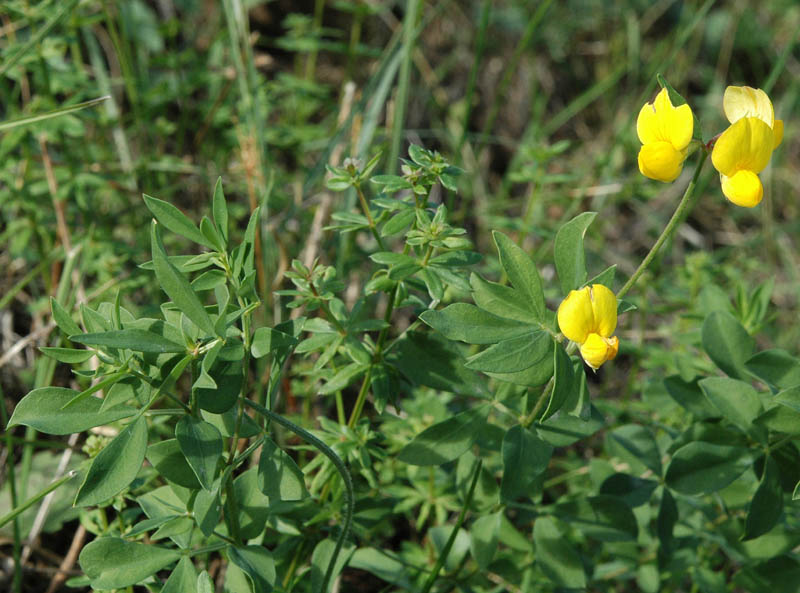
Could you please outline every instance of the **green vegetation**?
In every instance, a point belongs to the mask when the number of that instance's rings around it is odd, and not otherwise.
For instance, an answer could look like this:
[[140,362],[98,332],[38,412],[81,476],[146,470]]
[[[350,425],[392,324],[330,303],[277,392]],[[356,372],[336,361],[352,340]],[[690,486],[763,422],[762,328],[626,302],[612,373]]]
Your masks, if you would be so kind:
[[[0,589],[9,591],[296,592],[602,591],[795,593],[800,572],[800,352],[796,110],[800,93],[800,7],[790,0],[761,4],[675,1],[374,1],[10,0],[0,8],[0,390],[3,394],[0,478]],[[723,193],[713,147],[728,128],[722,97],[729,85],[762,88],[783,123],[783,142],[772,151],[773,122],[754,121],[725,136],[727,177],[747,172]],[[689,128],[669,160],[661,160],[661,131],[639,142],[636,117],[661,86],[673,107],[688,103],[693,115],[662,134],[668,140]],[[755,188],[763,183],[763,200],[754,208],[739,207],[724,197]],[[643,177],[636,157],[644,143],[650,151],[646,169],[669,184]],[[770,156],[766,169],[746,160]],[[573,308],[558,308],[574,289]]]

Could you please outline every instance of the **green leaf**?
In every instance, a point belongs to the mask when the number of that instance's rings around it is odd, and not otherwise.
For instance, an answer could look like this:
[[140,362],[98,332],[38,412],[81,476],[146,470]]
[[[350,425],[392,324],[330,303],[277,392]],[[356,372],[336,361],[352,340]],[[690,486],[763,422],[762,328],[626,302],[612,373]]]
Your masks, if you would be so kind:
[[203,216],[200,223],[200,231],[214,246],[214,250],[221,253],[225,252],[226,245],[221,234],[207,216]]
[[547,407],[541,417],[542,422],[560,410],[564,405],[575,393],[580,387],[580,383],[576,380],[573,363],[570,357],[566,352],[564,348],[559,345],[554,345],[554,381]]
[[177,439],[167,439],[152,444],[147,448],[146,457],[152,466],[166,479],[182,487],[195,490],[201,487],[195,474],[181,451]]
[[227,243],[228,237],[228,210],[223,190],[221,177],[218,177],[215,187],[212,202],[212,210],[215,223],[222,236],[224,242]]
[[570,588],[582,589],[586,587],[586,578],[580,556],[574,547],[569,543],[561,532],[552,518],[540,515],[535,521],[533,534],[536,553],[535,557],[537,565],[553,583],[559,586]]
[[215,249],[214,245],[203,235],[194,223],[177,208],[169,203],[144,194],[143,197],[146,205],[158,222],[169,230],[189,239],[194,242],[205,246],[211,249]]
[[330,394],[345,388],[369,368],[369,364],[365,364],[360,362],[353,362],[339,369],[335,375],[320,388],[319,393],[323,395]]
[[732,314],[722,311],[717,311],[707,316],[702,327],[702,343],[704,349],[712,360],[720,369],[733,378],[748,380],[749,376],[745,363],[752,356],[755,346],[755,342]]
[[480,569],[485,571],[493,559],[497,551],[498,545],[498,539],[503,511],[498,512],[480,517],[474,521],[469,531],[470,539],[470,550]]
[[708,399],[721,413],[727,419],[746,432],[749,432],[756,417],[762,413],[763,409],[761,401],[757,392],[750,384],[745,382],[723,377],[708,377],[699,381],[699,385]]
[[742,539],[747,540],[756,538],[770,531],[777,523],[783,513],[783,494],[780,481],[780,470],[774,459],[768,455],[765,461],[762,477],[750,503],[747,513],[744,532]]
[[326,587],[323,591],[323,581],[332,557],[336,547],[335,541],[329,538],[320,541],[315,547],[311,557],[311,591],[318,593],[326,593],[332,590],[337,577],[347,562],[348,558],[353,551],[352,545],[343,549],[337,558],[328,582]]
[[71,335],[80,334],[81,330],[77,323],[73,320],[71,316],[54,297],[51,297],[50,302],[52,314],[55,321],[61,331],[66,335]]
[[500,317],[516,320],[528,324],[534,319],[522,293],[510,287],[488,281],[473,272],[470,276],[470,283],[472,290],[472,297],[478,307]]
[[546,422],[535,424],[537,433],[541,438],[555,447],[561,447],[568,446],[595,433],[603,427],[606,422],[604,417],[595,407],[590,405],[590,413],[588,418],[584,419],[571,415],[561,415],[549,418]]
[[123,490],[135,479],[144,460],[147,447],[147,425],[144,417],[140,417],[131,423],[105,447],[93,460],[75,499],[74,506],[89,506],[105,502]]
[[[271,512],[269,499],[262,493],[258,485],[258,476],[256,468],[251,468],[238,476],[234,481],[234,494],[238,511],[238,517],[241,539],[246,540],[256,538],[263,532],[267,520]],[[229,503],[226,503],[225,512],[230,512]]]
[[139,352],[150,353],[177,353],[186,352],[187,348],[158,334],[139,329],[122,329],[98,333],[91,333],[75,335],[68,337],[71,341],[87,345],[109,348],[128,349]]
[[432,465],[441,465],[457,458],[469,449],[478,436],[479,429],[484,423],[489,409],[487,405],[479,405],[429,427],[419,434],[398,453],[397,459],[408,464],[421,466]]
[[275,350],[282,348],[290,347],[296,344],[297,340],[292,336],[268,327],[263,327],[256,330],[254,334],[251,349],[252,355],[256,358],[260,358]]
[[261,491],[273,501],[298,501],[308,496],[303,473],[291,457],[271,440],[266,438],[263,445],[258,467],[258,480]]
[[222,436],[217,428],[209,423],[186,414],[177,423],[175,433],[178,443],[183,454],[204,489],[210,490],[215,477],[217,465],[221,459],[223,450],[223,443]]
[[800,385],[800,360],[783,350],[779,349],[773,349],[760,352],[748,359],[745,364],[746,368],[757,377],[774,388],[783,389]]
[[405,337],[398,340],[387,357],[392,364],[415,385],[421,385],[454,393],[479,397],[487,397],[488,393],[485,378],[478,373],[466,368],[458,345],[433,332],[420,333],[411,331]]
[[178,563],[172,572],[160,593],[197,593],[197,573],[191,560],[188,556],[184,556]]
[[26,425],[46,434],[61,435],[82,432],[94,427],[104,425],[136,414],[136,409],[126,406],[118,406],[101,412],[102,400],[94,397],[87,397],[64,409],[65,405],[80,394],[75,390],[57,387],[45,387],[31,391],[18,403],[8,424],[8,428],[18,425]]
[[673,496],[667,488],[663,488],[662,497],[659,507],[656,524],[656,529],[660,544],[662,553],[671,554],[673,539],[673,531],[679,517],[678,508]]
[[652,432],[646,427],[633,424],[627,424],[619,427],[608,433],[607,438],[609,453],[619,457],[628,462],[634,464],[641,463],[660,477],[662,473],[661,455]]
[[135,585],[182,557],[180,551],[142,543],[128,542],[118,537],[101,537],[84,546],[79,557],[79,563],[82,569],[91,580],[92,589],[117,589]]
[[471,357],[466,363],[466,367],[474,370],[501,373],[511,373],[521,371],[538,364],[548,356],[552,339],[549,334],[543,331],[534,331],[525,335],[502,341]]
[[473,344],[491,344],[521,336],[534,330],[534,326],[522,324],[518,321],[499,317],[466,303],[454,303],[440,311],[432,310],[426,310],[420,315],[420,319],[433,328],[440,332],[450,340],[457,340]]
[[560,518],[572,524],[584,535],[598,540],[610,542],[635,540],[638,533],[638,524],[635,516],[626,503],[617,497],[604,495],[586,497],[571,501],[557,503],[552,511]]
[[168,260],[161,241],[158,227],[155,223],[152,228],[151,239],[151,246],[155,272],[159,283],[164,291],[181,311],[204,332],[208,335],[215,335],[213,322],[187,280]]
[[262,546],[252,545],[239,547],[229,546],[227,550],[230,561],[243,571],[252,585],[254,592],[263,593],[268,593],[272,590],[276,577],[275,563],[270,552]]
[[348,567],[365,571],[387,582],[410,591],[413,590],[412,586],[409,580],[410,572],[405,564],[386,552],[375,548],[360,548],[354,552],[348,564]]
[[516,425],[507,431],[503,438],[502,447],[503,471],[501,486],[501,496],[504,501],[514,500],[520,496],[529,492],[531,485],[536,478],[546,470],[553,452],[553,448],[529,430],[520,425]]
[[571,290],[579,288],[585,283],[588,275],[586,269],[584,247],[584,238],[586,231],[596,216],[596,212],[584,212],[563,225],[556,234],[554,246],[554,254],[555,264],[562,290],[565,295]]
[[84,362],[95,356],[95,351],[89,350],[55,347],[40,347],[39,349],[41,352],[49,357],[61,362],[69,364],[76,364]]
[[625,473],[615,473],[606,478],[601,485],[599,491],[600,495],[606,495],[616,497],[622,499],[629,507],[634,508],[647,504],[650,500],[652,494],[658,486],[658,482],[651,480],[639,478]]
[[196,592],[192,593],[215,593],[215,585],[208,572],[202,571],[198,576],[196,584]]
[[795,411],[800,412],[800,385],[783,390],[774,396],[774,400],[782,405],[790,408]]
[[706,494],[720,490],[732,482],[748,468],[751,462],[750,451],[743,447],[713,444],[706,442],[695,441],[687,444],[677,450],[670,461],[665,477],[667,485],[674,490],[683,494],[692,495]]
[[212,490],[199,489],[194,504],[194,517],[198,527],[205,536],[209,537],[217,526],[222,516],[222,507],[220,499],[220,481],[218,478],[215,482]]
[[515,289],[520,292],[535,320],[543,322],[546,310],[540,276],[535,264],[528,255],[507,236],[497,231],[493,231],[493,237],[498,250],[501,264]]
[[687,382],[678,375],[673,375],[664,379],[664,385],[668,393],[675,401],[694,415],[697,419],[702,420],[708,418],[714,418],[720,416],[718,409],[705,397],[703,392],[699,386],[699,382],[697,378]]

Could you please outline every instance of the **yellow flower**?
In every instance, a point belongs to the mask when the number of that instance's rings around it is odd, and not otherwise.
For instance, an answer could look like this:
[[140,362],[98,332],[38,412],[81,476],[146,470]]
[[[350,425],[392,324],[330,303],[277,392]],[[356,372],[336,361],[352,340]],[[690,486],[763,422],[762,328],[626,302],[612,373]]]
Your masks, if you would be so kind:
[[640,111],[637,121],[637,134],[643,145],[638,156],[638,162],[641,173],[649,178],[665,182],[674,181],[680,174],[687,155],[687,148],[693,136],[693,117],[691,109],[687,104],[676,107],[672,105],[666,88],[660,91],[653,103],[646,103]]
[[613,335],[617,322],[617,299],[613,292],[604,285],[596,284],[577,290],[572,290],[560,305],[557,314],[558,323],[562,333],[570,340],[579,344],[581,354],[585,362],[595,370],[605,362],[614,358],[618,352],[619,342]]
[[773,150],[781,143],[783,134],[783,121],[775,119],[773,107],[769,98],[763,90],[744,87],[728,86],[724,94],[723,105],[726,116],[732,125],[716,140],[711,156],[714,167],[719,171],[723,193],[731,201],[739,206],[754,207],[763,199],[763,187],[758,175],[768,164]]

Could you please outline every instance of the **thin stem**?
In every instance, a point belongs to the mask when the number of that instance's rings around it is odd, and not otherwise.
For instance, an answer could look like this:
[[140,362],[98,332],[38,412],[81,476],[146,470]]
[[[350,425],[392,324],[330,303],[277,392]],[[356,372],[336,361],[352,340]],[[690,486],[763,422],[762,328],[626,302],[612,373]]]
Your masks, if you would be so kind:
[[[279,415],[250,400],[243,399],[244,403],[259,413],[274,421],[306,441],[328,457],[341,475],[345,488],[345,507],[343,525],[336,542],[335,547],[324,576],[320,591],[327,591],[328,584],[333,574],[337,559],[350,530],[354,512],[354,489],[351,476],[344,463],[341,459],[328,445],[308,431]],[[471,494],[475,487],[473,482],[469,496],[471,500]]]
[[[12,586],[13,593],[21,593],[22,589],[22,568],[20,559],[21,555],[22,544],[20,529],[18,520],[14,520],[13,527],[13,552],[14,572]],[[12,430],[8,429],[5,434],[6,440],[6,450],[8,454],[7,463],[8,463],[7,470],[8,474],[7,479],[9,487],[11,507],[15,508],[18,503],[16,483],[15,464],[13,456],[14,449],[13,444]],[[0,420],[3,426],[7,426],[8,422],[8,416],[5,404],[5,400],[3,396],[4,401],[0,403]],[[2,395],[2,388],[0,388],[0,395]]]
[[482,460],[479,459],[476,463],[468,493],[453,529],[431,573],[422,590],[422,593],[429,593],[437,578],[441,569],[445,562],[453,545],[459,530],[464,520],[472,499],[482,467]]
[[32,506],[75,476],[78,472],[72,471],[51,484],[46,488],[24,502],[2,517],[0,517],[0,527],[13,520],[23,512]]
[[633,287],[638,279],[649,266],[661,247],[674,233],[681,222],[688,216],[695,204],[694,193],[700,173],[707,158],[708,154],[708,150],[702,149],[693,177],[675,211],[664,230],[637,269],[617,294],[617,298],[620,299]]
[[381,250],[386,252],[386,248],[382,238],[379,233],[375,222],[371,214],[370,208],[362,189],[360,183],[354,185],[358,196],[361,207],[368,221],[369,227]]

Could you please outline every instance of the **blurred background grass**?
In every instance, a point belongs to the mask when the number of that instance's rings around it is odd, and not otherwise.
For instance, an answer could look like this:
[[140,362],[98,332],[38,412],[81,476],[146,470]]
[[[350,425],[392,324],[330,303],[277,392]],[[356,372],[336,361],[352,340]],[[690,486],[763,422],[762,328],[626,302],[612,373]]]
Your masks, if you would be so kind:
[[[749,330],[761,330],[761,345],[797,350],[799,288],[797,181],[800,177],[796,111],[800,89],[800,6],[793,0],[767,2],[658,0],[470,1],[442,0],[373,1],[107,0],[33,2],[10,0],[0,6],[0,119],[11,120],[110,94],[111,99],[84,110],[36,124],[5,130],[0,139],[0,384],[8,411],[35,384],[35,346],[46,345],[51,329],[49,299],[58,289],[70,247],[82,246],[66,289],[92,306],[121,292],[125,305],[145,312],[160,301],[149,272],[136,267],[150,258],[143,192],[173,203],[197,220],[207,211],[215,179],[222,176],[229,205],[242,233],[249,211],[261,204],[264,226],[262,255],[273,322],[288,315],[271,291],[286,286],[283,276],[291,259],[317,254],[357,288],[368,279],[357,239],[321,231],[331,211],[353,206],[355,197],[324,189],[324,165],[383,152],[379,173],[396,171],[410,141],[437,150],[465,170],[458,195],[439,192],[433,199],[446,203],[485,257],[487,275],[499,277],[489,230],[509,231],[540,262],[545,280],[554,276],[549,249],[556,228],[580,211],[600,212],[586,239],[591,272],[616,264],[622,281],[634,270],[670,216],[692,174],[693,156],[680,179],[670,186],[645,179],[637,172],[635,119],[642,104],[655,96],[657,71],[687,98],[701,123],[705,141],[725,130],[721,93],[729,83],[766,88],[785,127],[784,141],[764,173],[765,201],[753,211],[726,202],[710,164],[701,175],[698,206],[630,299],[640,308],[621,321],[622,354],[601,395],[619,404],[618,415],[634,414],[650,380],[705,361],[695,359],[699,319],[712,306],[732,307],[744,318],[752,307],[767,307],[767,324],[756,314]],[[763,282],[775,282],[767,302],[753,290]],[[562,297],[552,284],[547,296],[554,306]],[[173,252],[190,253],[188,245],[173,243]],[[58,368],[56,381],[68,380],[68,369]]]

